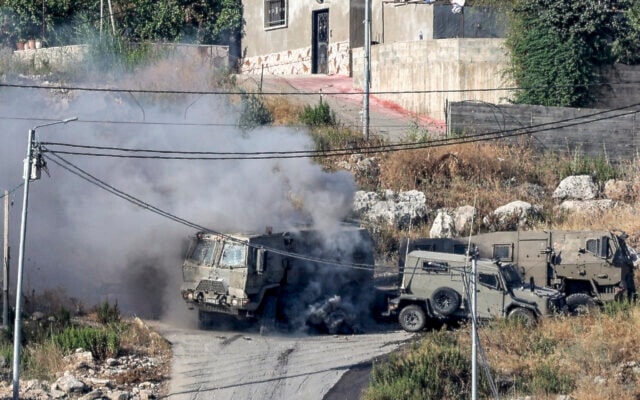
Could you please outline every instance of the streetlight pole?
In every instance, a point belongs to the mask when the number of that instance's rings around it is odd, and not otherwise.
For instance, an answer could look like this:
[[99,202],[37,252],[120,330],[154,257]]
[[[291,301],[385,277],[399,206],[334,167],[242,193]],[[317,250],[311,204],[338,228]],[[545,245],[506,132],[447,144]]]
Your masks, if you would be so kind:
[[24,187],[19,250],[15,310],[14,333],[13,366],[13,400],[19,400],[19,369],[20,359],[21,323],[22,279],[24,263],[24,255],[26,231],[27,216],[29,181],[38,179],[37,174],[32,179],[33,168],[39,169],[40,165],[34,165],[34,142],[36,129],[47,126],[58,124],[64,124],[78,119],[74,117],[62,120],[35,126],[28,131],[27,155],[24,161]]

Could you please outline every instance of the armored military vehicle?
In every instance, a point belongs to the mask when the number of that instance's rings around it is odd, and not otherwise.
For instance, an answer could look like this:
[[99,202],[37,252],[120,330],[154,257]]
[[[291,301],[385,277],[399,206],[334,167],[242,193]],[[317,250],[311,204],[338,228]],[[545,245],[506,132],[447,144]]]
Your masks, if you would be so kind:
[[193,240],[182,267],[183,273],[182,296],[189,306],[197,309],[202,326],[209,324],[215,314],[233,315],[240,319],[259,321],[261,332],[273,329],[277,320],[283,326],[298,328],[311,326],[333,333],[351,329],[357,324],[364,311],[368,311],[373,280],[373,246],[367,230],[357,227],[345,225],[336,232],[325,234],[316,230],[304,229],[286,232],[274,232],[270,229],[264,233],[242,234],[224,234],[199,231]]
[[566,301],[570,309],[577,311],[592,307],[596,304],[612,300],[635,299],[636,293],[633,276],[633,263],[632,256],[625,241],[626,235],[608,231],[552,231],[516,231],[485,233],[463,238],[442,238],[416,239],[402,244],[400,265],[403,266],[402,254],[408,250],[418,249],[432,251],[465,254],[469,244],[476,247],[480,257],[512,263],[519,268],[525,280],[532,277],[541,285],[559,290],[567,296]]
[[[425,327],[428,319],[442,320],[467,319],[472,316],[470,294],[471,260],[465,255],[415,250],[408,253],[402,279],[400,295],[389,302],[389,312],[396,314],[403,329],[410,332],[420,331]],[[478,260],[476,263],[477,319],[490,319],[503,317],[520,319],[532,326],[543,316],[563,311],[564,306],[564,296],[556,290],[536,286],[534,282],[524,283],[518,270],[511,264],[502,264],[498,261]]]

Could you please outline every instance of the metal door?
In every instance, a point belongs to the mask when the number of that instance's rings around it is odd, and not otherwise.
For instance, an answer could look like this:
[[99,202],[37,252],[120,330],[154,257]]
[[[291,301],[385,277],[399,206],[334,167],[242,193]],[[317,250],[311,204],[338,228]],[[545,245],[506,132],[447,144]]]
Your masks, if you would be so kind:
[[327,9],[313,12],[313,23],[312,56],[312,73],[317,74],[328,74],[328,55],[329,33],[329,10]]

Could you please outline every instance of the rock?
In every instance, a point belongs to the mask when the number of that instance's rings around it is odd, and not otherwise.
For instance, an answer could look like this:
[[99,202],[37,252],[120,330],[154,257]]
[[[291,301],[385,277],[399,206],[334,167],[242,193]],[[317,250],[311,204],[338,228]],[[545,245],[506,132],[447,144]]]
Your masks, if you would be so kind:
[[58,379],[55,383],[55,387],[67,393],[81,393],[85,391],[87,387],[84,383],[76,378],[76,377],[69,373],[64,373],[66,374]]
[[467,230],[471,225],[474,219],[476,212],[475,207],[468,205],[462,206],[456,209],[455,214],[454,212],[455,229],[458,235],[463,234],[468,234]]
[[429,233],[431,238],[450,238],[456,236],[455,221],[453,216],[445,209],[442,209],[438,211]]
[[118,359],[111,358],[109,358],[105,360],[105,364],[110,367],[112,367],[120,365],[120,361],[116,360]]
[[147,400],[154,399],[157,397],[149,390],[140,390],[139,395],[140,400]]
[[567,200],[561,203],[558,208],[565,211],[572,212],[589,214],[594,216],[600,214],[605,211],[614,208],[615,204],[612,200],[608,199],[603,199],[601,200],[589,200],[583,201],[571,200]]
[[117,390],[108,394],[108,396],[109,400],[129,400],[131,397],[131,393],[127,391]]
[[100,389],[95,389],[80,397],[79,400],[94,400],[101,399],[105,398],[103,391]]
[[354,197],[353,210],[356,215],[364,219],[375,222],[383,222],[394,226],[397,228],[404,228],[412,224],[416,224],[424,220],[427,214],[428,210],[426,206],[426,197],[424,193],[416,190],[396,193],[387,189],[382,195],[372,192],[356,192]]
[[485,217],[483,221],[486,226],[491,226],[495,229],[512,229],[523,226],[529,223],[540,215],[540,207],[523,201],[515,201],[494,209],[493,215]]
[[609,199],[617,201],[630,201],[633,197],[633,186],[630,182],[621,180],[616,180],[612,179],[605,182],[604,187],[604,195]]
[[568,199],[579,200],[592,200],[597,198],[598,194],[598,189],[590,175],[580,175],[578,176],[570,176],[562,180],[559,185],[555,190],[552,196],[552,198],[560,201]]
[[55,389],[57,388],[53,388],[49,391],[49,395],[54,399],[59,399],[63,398],[67,396],[67,393],[61,390]]
[[596,376],[593,381],[595,385],[602,385],[606,383],[606,379],[601,376]]

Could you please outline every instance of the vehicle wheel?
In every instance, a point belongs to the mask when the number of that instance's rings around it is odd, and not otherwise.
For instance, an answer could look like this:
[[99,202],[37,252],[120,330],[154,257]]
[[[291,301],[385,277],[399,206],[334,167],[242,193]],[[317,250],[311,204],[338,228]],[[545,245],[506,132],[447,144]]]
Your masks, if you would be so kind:
[[431,298],[431,305],[434,311],[444,316],[447,316],[453,313],[460,307],[461,303],[461,297],[459,293],[453,289],[448,287],[442,287],[435,290]]
[[324,322],[328,333],[332,335],[342,333],[346,334],[350,328],[348,322],[348,315],[343,309],[338,309],[331,312],[327,317]]
[[519,321],[524,325],[530,327],[536,325],[537,320],[534,314],[531,310],[521,307],[517,307],[509,312],[508,317],[510,320]]
[[410,332],[416,332],[420,331],[425,327],[426,321],[426,317],[425,313],[422,308],[416,305],[409,305],[402,309],[399,315],[399,322],[401,326],[405,331]]
[[270,295],[265,298],[262,310],[260,317],[260,335],[266,335],[275,331],[276,323],[277,303],[277,299],[275,295]]
[[572,315],[587,315],[591,313],[596,309],[597,305],[594,299],[589,295],[585,293],[575,293],[568,296],[565,301],[569,312]]

